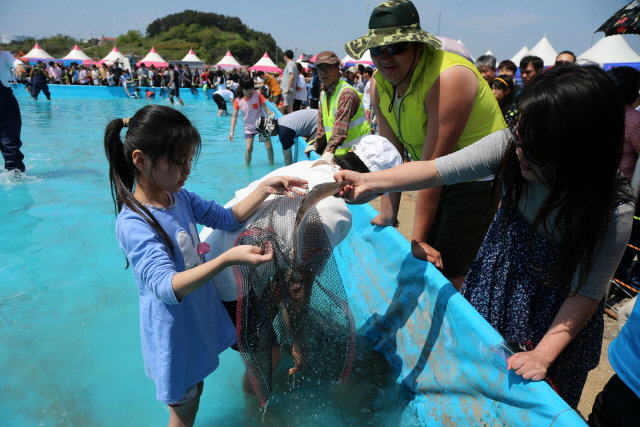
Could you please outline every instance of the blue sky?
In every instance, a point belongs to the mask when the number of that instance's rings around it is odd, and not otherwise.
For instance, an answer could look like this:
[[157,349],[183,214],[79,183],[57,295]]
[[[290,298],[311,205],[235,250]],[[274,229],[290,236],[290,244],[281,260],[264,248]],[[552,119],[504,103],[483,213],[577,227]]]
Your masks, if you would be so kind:
[[[270,0],[266,1],[242,0],[221,1],[211,0],[178,1],[160,0],[147,1],[111,0],[104,2],[91,2],[72,0],[31,0],[24,4],[10,0],[0,0],[0,30],[2,34],[37,36],[41,37],[60,33],[82,38],[97,36],[116,37],[132,29],[145,32],[147,25],[155,19],[188,9],[239,17],[251,28],[271,34],[281,48],[313,54],[323,50],[333,50],[341,57],[345,55],[344,43],[366,34],[370,13],[380,0]],[[627,4],[631,0],[546,0],[528,1],[414,0],[420,14],[422,28],[436,35],[441,14],[439,35],[461,40],[475,58],[490,49],[499,60],[512,58],[525,44],[530,50],[545,34],[557,52],[572,49],[578,56],[603,37],[603,33],[592,34],[608,17]],[[625,39],[636,52],[640,53],[640,35],[626,35]]]

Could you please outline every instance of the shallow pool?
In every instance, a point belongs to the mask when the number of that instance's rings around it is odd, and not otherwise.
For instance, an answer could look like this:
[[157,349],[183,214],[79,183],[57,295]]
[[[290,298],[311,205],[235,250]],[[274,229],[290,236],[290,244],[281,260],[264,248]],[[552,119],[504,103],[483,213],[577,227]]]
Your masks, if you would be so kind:
[[[31,100],[19,96],[23,121],[22,139],[27,171],[21,180],[0,172],[0,302],[0,426],[37,426],[54,425],[87,426],[163,426],[169,417],[165,406],[155,400],[155,384],[144,375],[140,348],[137,292],[130,270],[125,270],[125,259],[114,237],[115,216],[111,199],[102,136],[109,119],[128,117],[148,102],[140,100],[78,99]],[[244,397],[240,384],[243,368],[238,354],[228,349],[221,356],[221,367],[206,380],[197,425],[418,425],[395,381],[385,372],[385,363],[359,353],[348,385],[325,384],[285,375],[291,361],[285,358],[275,377],[274,393],[265,413],[260,412],[257,400]],[[281,146],[274,145],[276,166],[268,166],[264,145],[256,141],[251,167],[245,167],[241,119],[236,128],[236,141],[228,142],[230,117],[217,118],[217,107],[211,102],[197,100],[178,108],[192,120],[203,136],[203,150],[186,188],[224,204],[233,196],[233,192],[283,164]]]

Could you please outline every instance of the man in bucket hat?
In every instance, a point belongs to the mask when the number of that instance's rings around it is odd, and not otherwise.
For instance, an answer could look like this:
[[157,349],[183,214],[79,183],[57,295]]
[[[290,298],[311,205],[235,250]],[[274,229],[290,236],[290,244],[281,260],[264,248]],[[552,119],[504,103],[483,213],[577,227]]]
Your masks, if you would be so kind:
[[322,87],[318,111],[318,120],[316,140],[305,149],[307,156],[310,151],[317,151],[322,154],[324,159],[331,160],[334,156],[341,156],[347,153],[350,147],[356,144],[364,137],[371,133],[370,127],[366,117],[361,95],[351,86],[340,78],[340,61],[336,54],[330,51],[323,51],[316,56],[316,66]]
[[[378,118],[380,135],[389,139],[401,153],[406,148],[413,160],[431,160],[463,148],[492,133],[506,127],[498,105],[491,91],[474,65],[461,56],[440,50],[441,41],[421,28],[417,9],[411,1],[393,0],[379,4],[372,12],[367,35],[346,44],[345,49],[351,57],[358,59],[368,50],[377,69],[371,84],[371,104]],[[418,258],[430,261],[459,289],[476,254],[494,215],[498,200],[492,196],[490,181],[478,181],[418,192],[412,238],[412,253]],[[381,213],[371,223],[383,226],[396,225],[401,193],[391,193],[382,198]]]

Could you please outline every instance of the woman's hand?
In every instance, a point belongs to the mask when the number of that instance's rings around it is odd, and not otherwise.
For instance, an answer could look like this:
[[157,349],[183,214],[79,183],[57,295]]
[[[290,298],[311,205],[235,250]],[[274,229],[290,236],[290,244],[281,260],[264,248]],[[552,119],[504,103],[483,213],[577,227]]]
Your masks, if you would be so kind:
[[267,195],[273,194],[286,195],[291,198],[295,198],[296,195],[305,196],[306,192],[302,190],[308,187],[308,182],[302,179],[288,176],[277,176],[266,179],[261,183],[264,194]]
[[229,135],[229,141],[232,142],[233,142],[234,133],[232,131]]
[[273,256],[273,252],[268,249],[265,251],[261,248],[257,246],[247,245],[240,245],[227,250],[224,254],[226,264],[230,266],[235,265],[240,265],[252,267],[256,267],[265,262],[272,260]]
[[539,381],[545,378],[547,374],[547,371],[551,363],[543,353],[537,350],[532,351],[516,353],[507,360],[507,370],[514,370],[517,375],[521,375],[526,380]]
[[338,193],[339,196],[350,202],[355,201],[367,195],[376,193],[370,189],[366,177],[367,174],[362,174],[348,170],[342,170],[333,175],[336,181],[348,181],[352,183],[346,186],[343,190]]
[[443,264],[440,252],[426,243],[424,242],[419,242],[415,240],[411,242],[411,247],[413,256],[418,259],[425,260],[431,263],[439,269],[443,269]]

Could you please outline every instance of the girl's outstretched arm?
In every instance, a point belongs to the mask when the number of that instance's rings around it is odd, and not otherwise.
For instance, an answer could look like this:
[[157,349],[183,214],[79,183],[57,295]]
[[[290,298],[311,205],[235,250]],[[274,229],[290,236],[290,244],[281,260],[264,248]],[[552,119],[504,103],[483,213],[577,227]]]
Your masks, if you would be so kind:
[[297,178],[286,176],[278,176],[265,179],[259,184],[254,191],[232,208],[232,212],[235,218],[239,222],[243,222],[250,217],[267,197],[272,194],[279,194],[286,195],[291,198],[295,198],[295,194],[303,196],[306,194],[302,189],[307,189],[307,181]]
[[219,256],[205,263],[185,271],[174,274],[172,278],[172,287],[177,299],[180,300],[186,296],[199,288],[224,269],[233,265],[243,265],[255,267],[272,259],[273,253],[265,253],[260,247],[248,245],[235,246]]
[[438,172],[435,161],[431,160],[429,161],[416,161],[400,165],[384,171],[362,174],[347,170],[342,170],[334,175],[335,181],[351,181],[354,185],[349,185],[339,194],[348,201],[355,201],[367,195],[401,191],[411,191],[437,187],[444,184]]
[[507,370],[513,370],[527,380],[539,381],[545,378],[549,367],[566,347],[583,328],[593,315],[600,301],[577,294],[567,298],[562,305],[548,331],[533,351],[516,353],[507,360]]
[[234,132],[235,127],[238,115],[238,111],[240,111],[235,109],[234,110],[231,120],[231,125],[230,130],[229,141],[233,142]]

